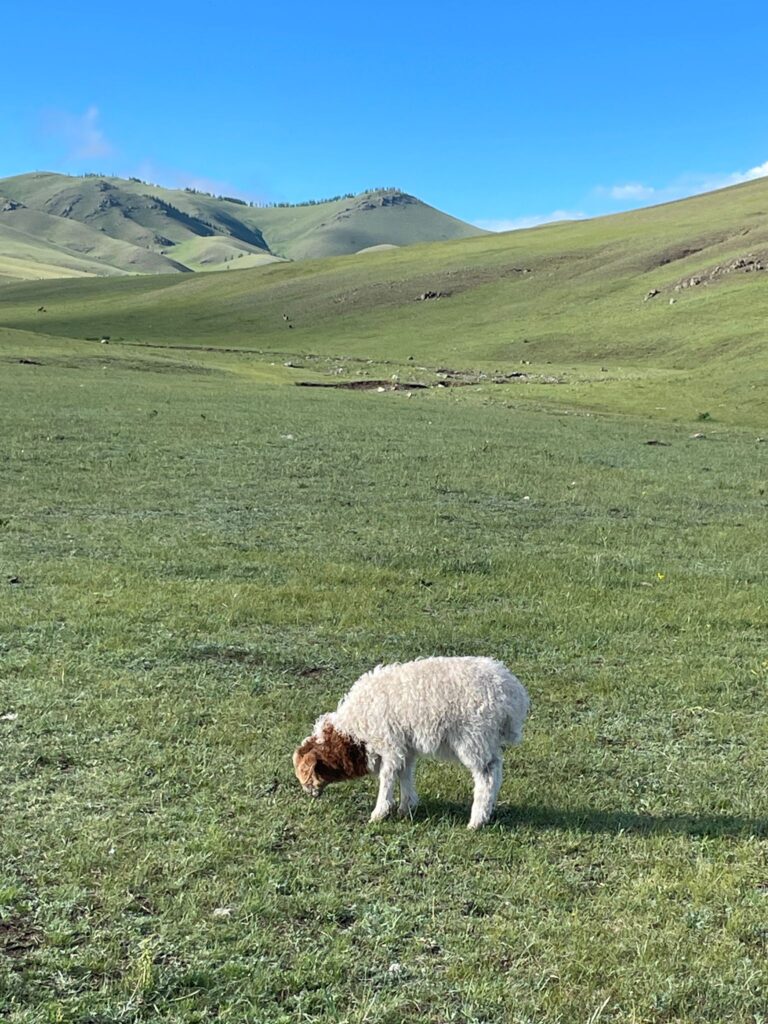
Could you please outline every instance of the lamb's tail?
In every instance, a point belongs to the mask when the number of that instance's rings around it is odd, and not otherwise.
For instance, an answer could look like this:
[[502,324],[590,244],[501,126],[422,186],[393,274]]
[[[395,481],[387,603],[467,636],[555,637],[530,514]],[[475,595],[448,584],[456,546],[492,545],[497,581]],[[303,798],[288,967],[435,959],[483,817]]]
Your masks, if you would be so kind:
[[522,741],[525,721],[530,708],[530,698],[523,684],[511,673],[507,682],[507,713],[502,723],[501,740],[504,745],[516,745]]

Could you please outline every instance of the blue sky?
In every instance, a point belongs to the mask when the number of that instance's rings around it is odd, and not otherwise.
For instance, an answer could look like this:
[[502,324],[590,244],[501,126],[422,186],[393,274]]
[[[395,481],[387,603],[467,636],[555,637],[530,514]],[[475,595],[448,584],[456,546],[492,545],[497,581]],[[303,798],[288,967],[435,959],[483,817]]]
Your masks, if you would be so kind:
[[257,200],[298,201],[391,184],[463,219],[500,229],[569,216],[597,215],[659,202],[768,174],[768,113],[763,76],[768,40],[768,4],[650,3],[641,5],[593,3],[399,2],[367,6],[349,3],[177,3],[26,3],[15,0],[3,12],[3,53],[0,68],[0,177],[35,170],[132,175],[170,186],[189,185]]

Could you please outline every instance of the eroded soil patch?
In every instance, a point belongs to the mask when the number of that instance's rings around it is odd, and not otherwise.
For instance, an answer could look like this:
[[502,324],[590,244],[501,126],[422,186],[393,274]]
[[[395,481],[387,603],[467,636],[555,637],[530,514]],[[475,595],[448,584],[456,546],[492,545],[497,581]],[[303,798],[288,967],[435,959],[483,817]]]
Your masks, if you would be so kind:
[[42,935],[30,922],[19,916],[0,922],[0,955],[12,958],[21,958],[41,945]]
[[494,375],[463,373],[459,371],[438,371],[439,379],[432,382],[405,382],[389,379],[334,381],[295,381],[296,387],[329,388],[360,391],[409,391],[474,386],[485,384],[501,384],[516,382],[548,383],[552,384],[563,383],[562,379],[551,375],[530,374],[522,371]]

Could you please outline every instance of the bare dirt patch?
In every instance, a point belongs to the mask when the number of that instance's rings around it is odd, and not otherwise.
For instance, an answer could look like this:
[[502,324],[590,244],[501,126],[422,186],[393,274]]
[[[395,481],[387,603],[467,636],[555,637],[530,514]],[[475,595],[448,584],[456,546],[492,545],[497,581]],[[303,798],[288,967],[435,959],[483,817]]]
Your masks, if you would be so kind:
[[353,380],[349,381],[330,381],[326,382],[314,381],[295,381],[296,387],[327,388],[358,391],[401,390],[425,390],[431,386],[420,382],[406,383],[394,382],[390,380]]
[[696,254],[701,251],[703,247],[675,247],[665,252],[655,261],[655,265],[659,267],[688,258]]
[[563,383],[561,379],[552,375],[531,374],[521,371],[517,371],[504,374],[488,374],[448,370],[437,370],[438,379],[431,382],[404,382],[399,380],[387,379],[332,381],[295,381],[297,387],[327,388],[358,391],[400,391],[409,392],[433,389],[475,386],[486,384],[504,384],[513,382],[552,383]]
[[194,648],[188,653],[188,660],[202,662],[209,661],[221,663],[232,663],[248,665],[264,665],[264,659],[257,653],[246,648],[212,644]]
[[38,947],[42,941],[42,933],[23,917],[17,916],[0,922],[0,954],[10,958],[19,958],[23,957]]

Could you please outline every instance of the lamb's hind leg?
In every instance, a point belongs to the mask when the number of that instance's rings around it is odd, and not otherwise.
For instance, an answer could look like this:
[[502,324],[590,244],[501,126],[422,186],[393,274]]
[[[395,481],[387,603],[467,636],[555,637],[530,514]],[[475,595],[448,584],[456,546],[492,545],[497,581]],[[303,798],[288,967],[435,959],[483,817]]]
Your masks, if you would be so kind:
[[477,829],[485,825],[491,818],[502,780],[503,766],[501,755],[496,753],[481,769],[475,766],[470,767],[474,781],[474,795],[469,824],[469,829]]
[[419,800],[414,781],[416,758],[415,753],[411,752],[406,756],[406,760],[399,774],[400,794],[400,801],[398,812],[400,817],[408,817],[418,804]]

